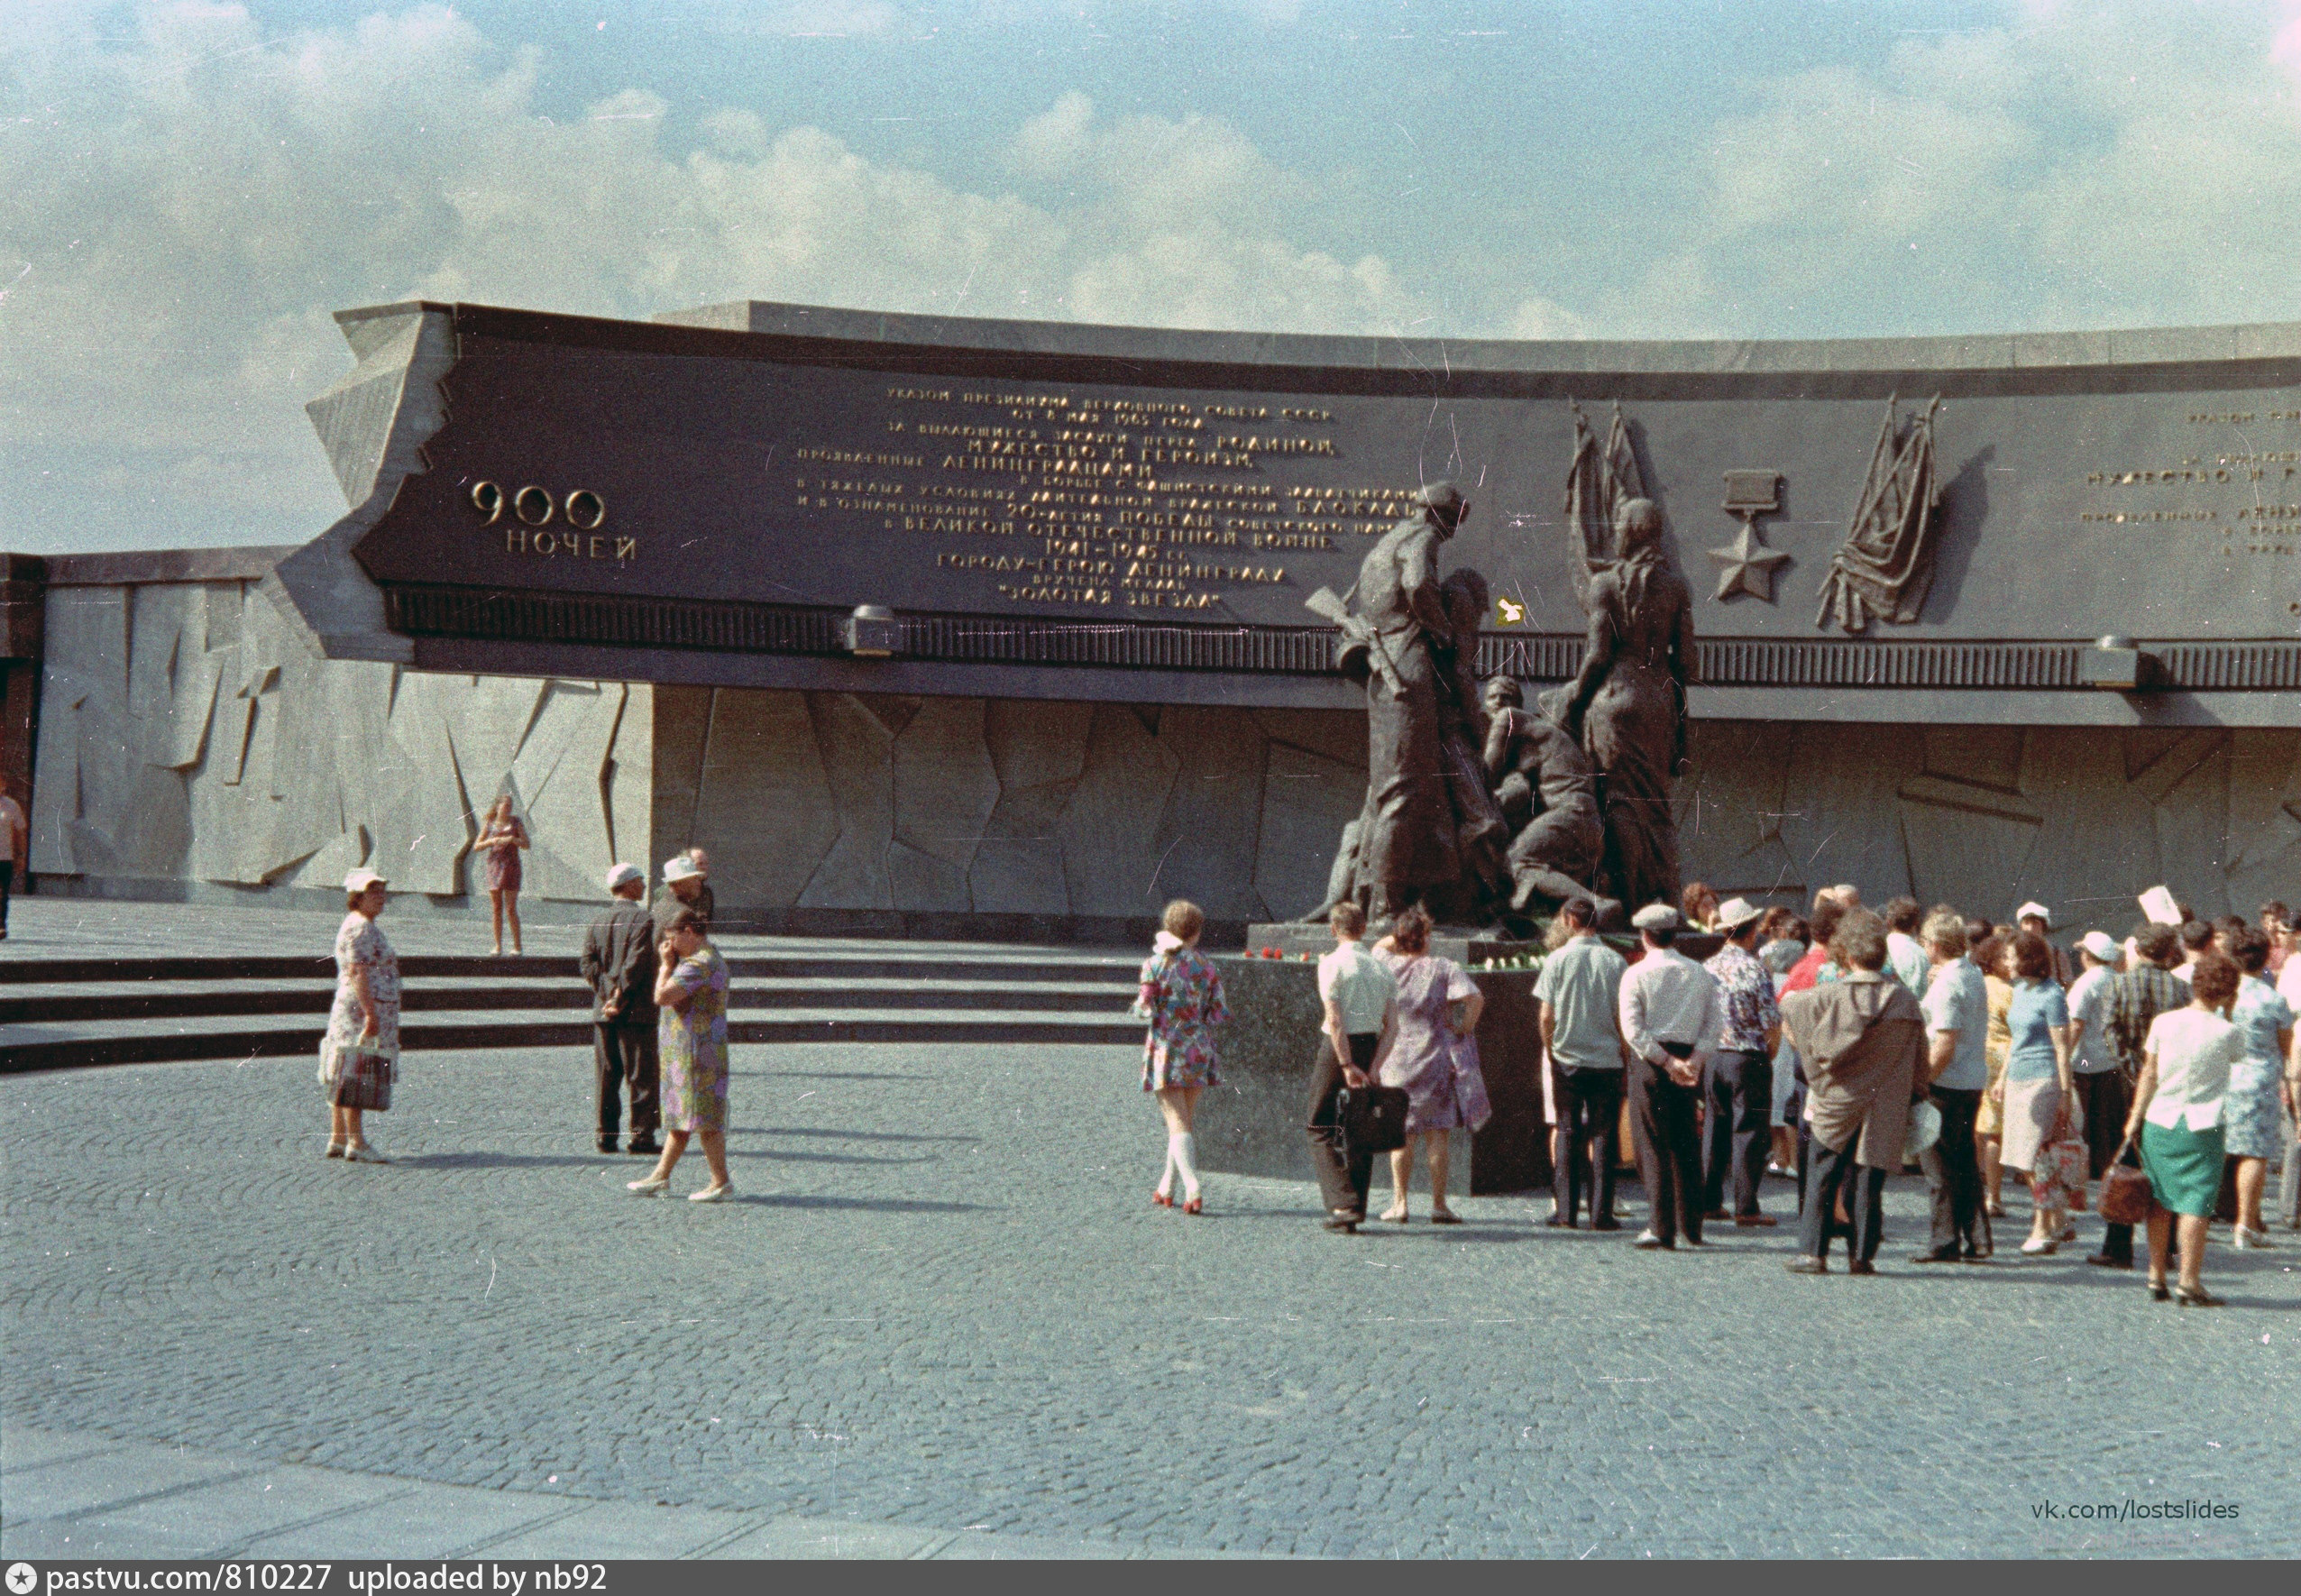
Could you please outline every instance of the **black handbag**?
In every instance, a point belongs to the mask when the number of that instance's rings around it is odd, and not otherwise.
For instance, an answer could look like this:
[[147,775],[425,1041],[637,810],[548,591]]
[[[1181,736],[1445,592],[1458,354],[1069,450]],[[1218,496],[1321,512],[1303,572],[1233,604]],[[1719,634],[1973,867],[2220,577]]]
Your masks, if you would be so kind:
[[1407,1090],[1371,1083],[1364,1087],[1344,1087],[1338,1097],[1336,1117],[1347,1145],[1353,1151],[1385,1153],[1406,1146],[1406,1126],[1410,1100]]

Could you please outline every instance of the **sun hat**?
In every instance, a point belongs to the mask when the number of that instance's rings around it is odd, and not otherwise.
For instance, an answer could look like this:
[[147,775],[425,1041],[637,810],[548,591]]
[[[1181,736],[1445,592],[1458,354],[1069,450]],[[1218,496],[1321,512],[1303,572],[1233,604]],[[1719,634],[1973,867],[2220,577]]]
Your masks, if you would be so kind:
[[1738,896],[1729,900],[1717,911],[1716,923],[1719,930],[1728,934],[1763,915],[1765,911],[1762,906],[1753,904]]
[[351,870],[344,878],[344,888],[347,893],[363,893],[372,886],[387,885],[387,878],[374,870],[362,867]]
[[2034,917],[2045,922],[2050,930],[2051,917],[2049,910],[2044,904],[2032,901],[2025,902],[2015,913],[2014,920],[2017,923],[2025,919]]
[[663,880],[667,884],[701,877],[703,874],[684,853],[665,862],[662,868]]

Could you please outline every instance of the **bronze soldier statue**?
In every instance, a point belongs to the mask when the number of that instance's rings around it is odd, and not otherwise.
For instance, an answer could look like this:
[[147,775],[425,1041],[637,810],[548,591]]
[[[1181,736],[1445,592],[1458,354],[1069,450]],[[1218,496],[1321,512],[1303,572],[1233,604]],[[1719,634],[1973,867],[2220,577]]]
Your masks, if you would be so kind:
[[1589,894],[1603,854],[1604,836],[1593,771],[1579,742],[1554,720],[1557,695],[1547,695],[1539,712],[1526,711],[1519,682],[1499,674],[1486,683],[1485,705],[1490,725],[1483,752],[1487,775],[1512,840],[1506,855],[1513,887],[1509,910],[1519,921],[1552,913],[1569,897]]

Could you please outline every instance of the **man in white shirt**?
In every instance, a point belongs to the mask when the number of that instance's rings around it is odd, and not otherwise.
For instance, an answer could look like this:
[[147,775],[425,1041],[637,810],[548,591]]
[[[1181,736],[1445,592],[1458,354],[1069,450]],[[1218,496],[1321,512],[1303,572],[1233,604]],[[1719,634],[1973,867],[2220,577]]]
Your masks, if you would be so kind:
[[1321,1042],[1312,1072],[1306,1129],[1330,1229],[1352,1233],[1364,1219],[1373,1157],[1371,1151],[1351,1143],[1341,1129],[1339,1109],[1342,1091],[1367,1087],[1395,1031],[1396,981],[1388,969],[1362,948],[1366,914],[1357,903],[1347,901],[1335,906],[1328,918],[1337,946],[1319,960],[1316,981],[1324,1014]]
[[2089,1179],[2100,1179],[2116,1153],[2130,1102],[2114,1041],[2107,1031],[2113,979],[2120,961],[2119,945],[2103,931],[2092,930],[2078,940],[2080,971],[2067,994],[2068,1012],[2076,1034],[2072,1060],[2073,1081],[2089,1148]]
[[1708,1056],[1716,1047],[1723,1029],[1722,1005],[1715,980],[1700,966],[1675,951],[1673,944],[1682,923],[1676,910],[1658,903],[1638,910],[1632,922],[1643,937],[1644,955],[1623,977],[1619,995],[1621,1035],[1630,1053],[1628,1091],[1635,1151],[1649,1203],[1649,1225],[1636,1243],[1643,1249],[1672,1249],[1682,1234],[1689,1246],[1702,1246],[1701,1165],[1695,1114]]
[[10,894],[15,884],[16,872],[20,864],[28,864],[28,829],[23,810],[4,791],[0,791],[0,941],[7,938],[6,918]]

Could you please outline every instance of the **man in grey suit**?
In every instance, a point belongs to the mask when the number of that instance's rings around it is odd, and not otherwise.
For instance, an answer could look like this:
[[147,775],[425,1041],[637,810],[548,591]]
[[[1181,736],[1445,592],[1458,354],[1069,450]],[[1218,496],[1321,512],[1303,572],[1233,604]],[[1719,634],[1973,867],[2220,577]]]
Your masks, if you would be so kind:
[[590,925],[581,957],[581,970],[594,994],[593,1014],[597,1084],[597,1151],[615,1153],[624,1092],[628,1092],[631,1135],[627,1151],[636,1154],[659,1154],[658,1059],[656,1047],[657,1014],[653,996],[657,970],[653,920],[644,903],[647,877],[639,866],[618,863],[607,877],[608,891],[619,901]]

